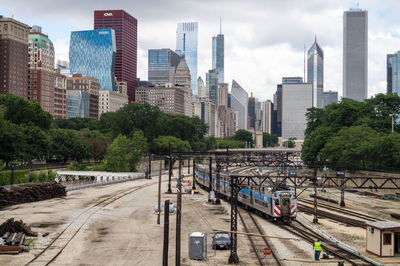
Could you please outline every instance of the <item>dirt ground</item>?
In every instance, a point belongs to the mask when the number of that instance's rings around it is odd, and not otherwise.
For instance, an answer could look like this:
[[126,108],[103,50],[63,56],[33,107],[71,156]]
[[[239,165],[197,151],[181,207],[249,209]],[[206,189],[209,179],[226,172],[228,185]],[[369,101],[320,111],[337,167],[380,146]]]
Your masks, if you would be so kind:
[[[81,213],[100,201],[110,196],[123,193],[129,189],[145,184],[149,185],[122,197],[101,209],[88,219],[62,252],[51,265],[162,265],[163,233],[163,214],[161,218],[161,224],[157,225],[157,216],[154,212],[154,207],[157,203],[158,181],[154,178],[150,180],[139,180],[70,192],[66,197],[8,207],[0,211],[0,223],[11,217],[22,220],[31,226],[33,230],[39,232],[39,236],[31,247],[30,251],[16,256],[4,255],[0,256],[0,265],[24,265],[46,246]],[[208,237],[208,255],[210,259],[206,262],[188,260],[188,242],[189,234],[193,232],[212,232],[213,228],[229,229],[230,225],[229,205],[225,203],[219,206],[206,204],[207,196],[205,192],[193,195],[187,194],[182,195],[182,226],[181,259],[182,265],[226,265],[229,255],[229,251],[215,251],[211,249],[211,233]],[[239,235],[238,244],[238,254],[242,265],[257,265],[255,258],[249,251],[248,239]],[[175,260],[175,236],[176,214],[171,214],[170,219],[169,248],[169,263],[173,264]],[[168,194],[162,193],[162,202],[169,198],[176,205],[176,194]],[[165,192],[167,188],[167,175],[163,176],[162,191]],[[171,186],[175,192],[176,183],[174,179]],[[50,233],[45,238],[41,235],[45,233]]]
[[[135,187],[143,185],[148,185],[122,197],[102,208],[87,220],[67,246],[51,265],[162,265],[163,235],[163,214],[160,219],[161,223],[157,225],[157,216],[154,212],[154,207],[157,202],[157,177],[151,180],[139,180],[69,192],[66,197],[8,207],[0,211],[0,223],[11,217],[22,220],[31,226],[33,230],[39,232],[39,236],[32,246],[30,251],[16,256],[0,255],[0,265],[24,265],[44,248],[54,238],[80,214],[98,202],[112,195],[117,195]],[[213,228],[230,230],[230,204],[225,202],[218,206],[207,204],[207,193],[199,188],[199,194],[183,194],[182,202],[181,265],[227,265],[229,250],[220,250],[216,251],[211,249],[212,232]],[[294,262],[284,260],[297,258],[311,261],[313,257],[312,245],[304,241],[270,239],[284,265],[310,265],[310,262]],[[336,237],[352,246],[359,246],[362,250],[365,234],[363,229],[357,230],[321,218],[320,226]],[[208,244],[207,261],[197,261],[189,260],[188,251],[189,234],[193,232],[207,233]],[[388,207],[386,202],[375,200],[371,203],[371,199],[349,195],[346,204],[357,207],[362,206],[369,202],[368,213],[379,215],[379,208],[386,204],[386,210],[399,208],[400,204],[394,204]],[[258,265],[247,236],[238,235],[238,254],[240,261],[240,265]],[[258,221],[268,235],[297,238],[286,231],[266,220],[257,217]],[[175,236],[176,214],[171,214],[170,219],[169,246],[169,264],[175,264]],[[176,194],[166,194],[167,186],[167,176],[163,175],[161,203],[170,198],[172,203],[176,204]],[[176,183],[173,179],[172,188],[176,193]],[[188,187],[189,176],[182,183]],[[239,230],[244,231],[243,226],[239,222]],[[332,197],[337,197],[336,193],[332,191]],[[43,233],[51,233],[44,238]],[[304,216],[309,219],[313,217]]]

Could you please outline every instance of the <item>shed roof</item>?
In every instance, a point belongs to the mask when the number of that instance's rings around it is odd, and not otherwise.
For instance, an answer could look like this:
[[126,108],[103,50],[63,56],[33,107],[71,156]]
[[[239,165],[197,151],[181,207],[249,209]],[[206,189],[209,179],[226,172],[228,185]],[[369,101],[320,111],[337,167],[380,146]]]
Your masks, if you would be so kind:
[[400,224],[399,222],[389,221],[379,221],[375,222],[366,222],[367,225],[375,228],[382,229],[386,229],[390,230],[391,229],[400,230]]

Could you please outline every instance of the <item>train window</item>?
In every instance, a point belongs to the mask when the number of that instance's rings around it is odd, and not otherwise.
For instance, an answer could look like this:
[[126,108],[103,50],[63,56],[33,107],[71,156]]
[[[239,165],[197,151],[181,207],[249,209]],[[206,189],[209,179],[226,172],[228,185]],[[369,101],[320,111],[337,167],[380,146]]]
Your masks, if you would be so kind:
[[279,200],[277,198],[275,201],[275,205],[279,205]]

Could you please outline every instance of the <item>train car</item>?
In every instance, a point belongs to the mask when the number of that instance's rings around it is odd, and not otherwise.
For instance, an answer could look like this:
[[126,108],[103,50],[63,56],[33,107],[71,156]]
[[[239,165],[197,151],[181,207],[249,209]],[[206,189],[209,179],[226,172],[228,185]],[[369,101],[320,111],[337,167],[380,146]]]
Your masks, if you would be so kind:
[[[290,222],[296,219],[297,213],[297,200],[294,192],[289,189],[285,189],[259,188],[250,183],[245,187],[241,188],[238,195],[238,200],[240,204],[247,208],[263,213],[274,221]],[[218,184],[215,172],[213,170],[213,189],[228,200],[230,197],[230,182],[229,173],[225,172],[220,172],[220,178]],[[210,180],[208,167],[197,165],[196,170],[197,183],[207,190],[210,186]]]

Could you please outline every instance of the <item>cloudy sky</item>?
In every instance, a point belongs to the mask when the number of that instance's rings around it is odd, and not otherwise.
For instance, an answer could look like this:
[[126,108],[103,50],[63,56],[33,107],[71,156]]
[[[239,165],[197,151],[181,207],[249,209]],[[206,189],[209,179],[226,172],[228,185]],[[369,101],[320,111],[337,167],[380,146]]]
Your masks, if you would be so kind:
[[[112,0],[81,1],[73,0],[64,1],[48,0],[0,0],[0,14],[17,19],[29,25],[41,25],[44,33],[48,34],[55,46],[57,59],[67,60],[70,31],[93,29],[93,9],[124,9],[138,19],[138,78],[147,79],[147,52],[149,48],[175,48],[176,23],[180,22],[199,21],[199,45],[198,74],[204,78],[206,71],[211,68],[211,37],[219,32],[219,18],[222,17],[222,30],[225,37],[225,82],[231,83],[233,78],[247,90],[262,100],[271,98],[282,76],[303,76],[303,53],[304,45],[308,48],[313,44],[315,34],[325,56],[325,77],[324,84],[325,90],[338,91],[342,96],[342,69],[343,11],[356,7],[356,1],[340,0],[168,0]],[[359,7],[368,10],[369,21],[368,68],[368,92],[369,96],[386,91],[386,54],[400,50],[400,19],[398,13],[400,9],[400,0],[359,0]]]

